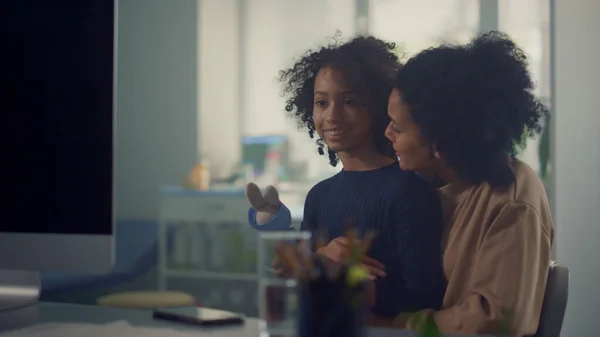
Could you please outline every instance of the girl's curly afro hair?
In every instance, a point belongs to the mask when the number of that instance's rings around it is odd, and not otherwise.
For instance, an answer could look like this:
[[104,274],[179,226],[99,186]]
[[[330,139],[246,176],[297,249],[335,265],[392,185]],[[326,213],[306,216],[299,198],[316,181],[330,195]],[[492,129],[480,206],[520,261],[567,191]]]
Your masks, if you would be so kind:
[[[376,147],[381,154],[395,158],[394,152],[390,142],[384,137],[384,132],[389,122],[387,111],[388,98],[394,86],[395,75],[400,67],[399,59],[395,52],[395,44],[386,42],[371,36],[360,36],[340,44],[335,37],[332,43],[316,51],[309,50],[290,68],[280,71],[279,79],[283,85],[283,96],[287,98],[285,109],[291,116],[297,120],[299,127],[308,129],[309,137],[314,138],[316,134],[313,120],[314,94],[314,84],[318,71],[324,67],[333,67],[344,71],[352,86],[367,94],[372,105],[369,109],[373,119],[373,135]],[[327,148],[331,166],[336,166],[339,160],[339,155]],[[316,141],[319,154],[324,155],[326,146],[321,138]]]

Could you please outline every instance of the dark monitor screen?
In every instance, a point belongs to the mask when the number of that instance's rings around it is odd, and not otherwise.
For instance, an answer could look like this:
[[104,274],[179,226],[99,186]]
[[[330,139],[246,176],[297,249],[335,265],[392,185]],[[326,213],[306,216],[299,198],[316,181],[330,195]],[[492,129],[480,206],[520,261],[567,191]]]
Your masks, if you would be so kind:
[[0,224],[1,232],[78,234],[112,234],[113,174],[113,101],[115,5],[113,0],[9,0],[1,3],[2,69],[3,97],[0,103],[3,118],[0,129],[5,150],[2,155],[3,179],[5,200],[0,208],[3,218]]

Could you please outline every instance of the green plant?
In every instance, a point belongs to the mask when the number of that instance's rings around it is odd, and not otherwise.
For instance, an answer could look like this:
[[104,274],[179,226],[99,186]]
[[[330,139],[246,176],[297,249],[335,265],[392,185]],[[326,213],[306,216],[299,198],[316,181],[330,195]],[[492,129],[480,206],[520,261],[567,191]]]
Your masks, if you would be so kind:
[[[444,336],[439,329],[432,316],[426,314],[422,313],[417,313],[414,319],[417,323],[417,327],[416,332],[418,337],[444,337]],[[502,319],[499,326],[497,333],[493,334],[493,336],[503,337],[504,336],[510,336],[511,332],[511,328],[510,323],[513,318],[511,310],[505,309],[502,312]]]
[[442,337],[444,336],[439,329],[432,316],[426,316],[424,324],[422,324],[421,328],[417,330],[417,336],[420,337]]
[[519,154],[524,151],[527,145],[527,142],[529,138],[529,135],[527,131],[524,131],[522,135],[520,140],[514,145],[516,150],[517,154]]
[[[539,174],[541,179],[546,183],[549,181],[549,172],[548,172],[550,160],[550,134],[551,130],[549,117],[544,122],[544,126],[542,132],[540,136],[540,140],[538,144],[538,156],[540,168]],[[524,131],[523,135],[520,141],[514,145],[517,151],[518,155],[526,148],[529,135],[527,131]],[[541,98],[540,102],[547,105],[549,104],[549,98]]]
[[540,165],[540,175],[543,181],[547,178],[548,173],[548,169],[550,158],[550,127],[549,120],[547,120],[544,127],[540,140],[538,147],[538,153]]
[[[550,135],[551,130],[550,121],[550,116],[544,122],[544,129],[543,129],[538,147],[538,155],[540,166],[540,176],[543,181],[547,182],[549,178],[548,170],[549,166],[550,158]],[[550,101],[549,97],[543,97],[539,99],[541,103],[546,105],[551,111],[552,107],[550,105],[551,101]]]

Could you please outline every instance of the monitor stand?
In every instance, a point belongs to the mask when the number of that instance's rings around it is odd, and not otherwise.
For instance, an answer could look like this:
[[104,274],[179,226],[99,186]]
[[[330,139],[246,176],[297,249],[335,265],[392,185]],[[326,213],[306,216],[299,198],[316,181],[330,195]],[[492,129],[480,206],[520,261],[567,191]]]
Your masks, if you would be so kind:
[[22,307],[37,303],[39,298],[41,285],[39,272],[35,271],[24,271],[0,270],[0,311],[4,311],[13,309],[17,309]]

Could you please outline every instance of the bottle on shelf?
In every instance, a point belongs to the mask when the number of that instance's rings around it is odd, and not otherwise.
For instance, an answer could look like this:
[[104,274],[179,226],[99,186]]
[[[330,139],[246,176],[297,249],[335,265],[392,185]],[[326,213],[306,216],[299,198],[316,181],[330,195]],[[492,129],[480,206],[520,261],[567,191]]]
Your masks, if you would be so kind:
[[251,163],[245,163],[243,166],[243,174],[246,185],[248,183],[254,182],[256,177],[255,176],[255,172],[254,165]]
[[206,229],[207,231],[207,224],[202,221],[198,222],[190,223],[190,267],[196,270],[206,270],[208,262],[207,246],[206,242],[207,236]]
[[219,272],[225,270],[225,257],[223,253],[224,246],[223,239],[223,232],[220,223],[210,223],[208,228],[210,235],[210,239],[208,243],[209,259],[209,266],[212,271]]
[[277,151],[271,150],[266,153],[265,158],[265,166],[263,174],[261,178],[263,185],[271,185],[275,186],[279,183],[279,179],[281,162],[281,154]]
[[210,169],[210,164],[208,160],[205,156],[199,155],[197,163],[187,177],[184,182],[184,187],[192,188],[198,191],[206,191],[210,189],[211,180]]
[[171,261],[172,268],[179,269],[187,269],[189,265],[190,238],[188,226],[184,223],[177,223],[169,226],[172,233],[172,245],[170,263]]
[[244,239],[244,243],[243,247],[244,251],[243,255],[244,263],[244,271],[248,273],[257,273],[258,255],[258,233],[253,230],[248,230],[248,228],[244,228],[244,230],[240,231],[243,235]]
[[244,235],[240,224],[236,222],[225,222],[221,224],[223,233],[224,243],[223,247],[225,248],[223,253],[226,257],[226,270],[232,272],[237,273],[244,272],[245,263],[244,254]]

